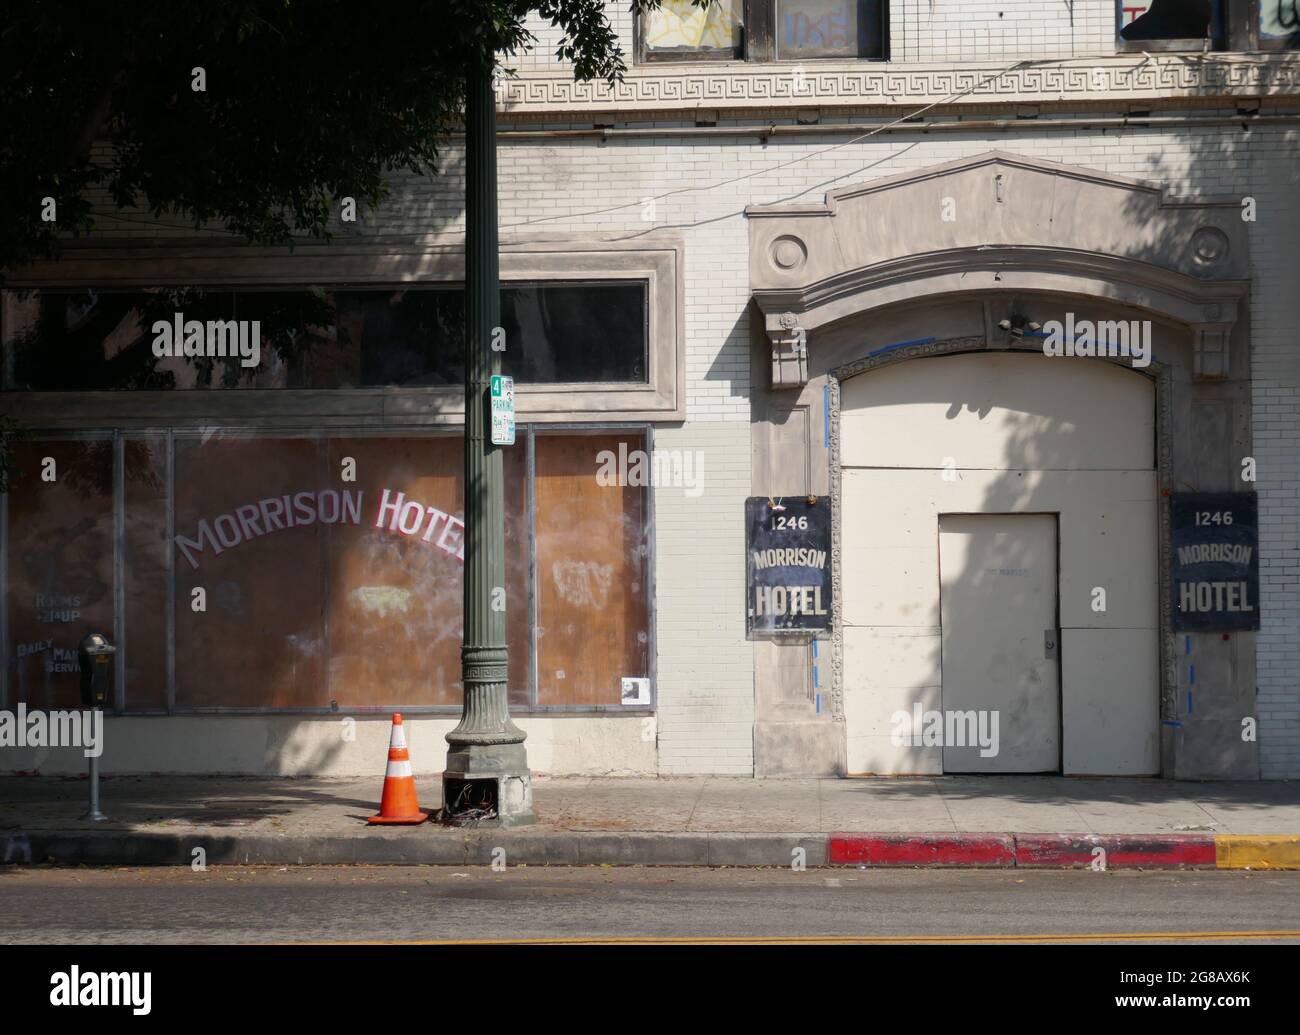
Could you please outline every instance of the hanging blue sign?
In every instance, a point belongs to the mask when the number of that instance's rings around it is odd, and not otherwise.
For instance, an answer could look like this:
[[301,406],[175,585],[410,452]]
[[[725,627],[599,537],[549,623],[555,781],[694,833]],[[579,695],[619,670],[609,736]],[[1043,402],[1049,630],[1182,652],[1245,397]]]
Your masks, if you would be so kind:
[[832,586],[831,581],[831,503],[828,497],[788,497],[770,500],[766,497],[753,497],[746,500],[747,636],[752,639],[756,635],[824,632],[831,627]]
[[1260,629],[1257,500],[1254,492],[1235,493],[1173,493],[1171,499],[1171,525],[1173,621],[1175,630],[1208,632],[1256,630]]

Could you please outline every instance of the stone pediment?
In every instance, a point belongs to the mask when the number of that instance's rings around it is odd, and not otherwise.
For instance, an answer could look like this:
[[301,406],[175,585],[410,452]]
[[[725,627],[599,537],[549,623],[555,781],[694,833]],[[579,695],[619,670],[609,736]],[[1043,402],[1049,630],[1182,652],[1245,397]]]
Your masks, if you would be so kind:
[[1158,186],[1087,169],[1000,152],[989,153],[831,191],[824,203],[748,207],[751,287],[776,350],[795,342],[805,351],[816,328],[866,310],[916,298],[984,290],[1047,291],[1109,299],[1210,331],[1225,343],[1247,285],[1246,231],[1240,198],[1167,198]]

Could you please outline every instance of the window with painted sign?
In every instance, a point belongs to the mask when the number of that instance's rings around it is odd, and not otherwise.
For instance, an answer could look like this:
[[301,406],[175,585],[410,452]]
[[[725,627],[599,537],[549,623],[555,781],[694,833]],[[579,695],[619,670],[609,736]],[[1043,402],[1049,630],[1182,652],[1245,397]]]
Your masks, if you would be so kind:
[[1215,631],[1256,630],[1260,629],[1257,500],[1255,493],[1173,493],[1171,499],[1172,596],[1174,628],[1181,631]]
[[[339,708],[371,705],[452,705],[459,700],[463,555],[463,454],[460,437],[364,438],[176,437],[176,699],[179,707]],[[503,595],[511,653],[510,686],[527,694],[529,651],[526,575],[528,567],[523,461],[516,450],[504,453],[507,571],[515,576]],[[192,595],[199,588],[206,590],[206,613],[193,614]]]
[[[4,617],[11,654],[6,672],[11,700],[47,707],[77,702],[76,644],[89,628],[106,632],[119,643],[126,709],[139,711],[459,709],[465,532],[462,439],[454,434],[283,433],[266,435],[177,431],[23,442],[14,456],[19,475],[7,496]],[[624,680],[649,680],[651,657],[647,488],[641,484],[600,480],[601,453],[644,450],[642,430],[590,433],[522,430],[517,445],[504,451],[506,579],[494,601],[505,609],[510,703],[519,710],[645,707],[644,695],[623,696]]]

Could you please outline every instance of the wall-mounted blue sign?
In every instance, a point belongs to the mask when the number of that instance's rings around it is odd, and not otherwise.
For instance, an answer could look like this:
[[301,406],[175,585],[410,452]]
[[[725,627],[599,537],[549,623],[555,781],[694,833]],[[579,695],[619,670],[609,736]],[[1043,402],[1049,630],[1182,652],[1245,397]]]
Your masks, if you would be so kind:
[[1171,527],[1173,622],[1175,630],[1209,632],[1255,630],[1260,629],[1257,500],[1253,492],[1234,493],[1173,493],[1171,499]]
[[831,498],[785,497],[771,502],[767,497],[753,497],[746,500],[747,636],[792,633],[814,633],[829,630],[831,623]]

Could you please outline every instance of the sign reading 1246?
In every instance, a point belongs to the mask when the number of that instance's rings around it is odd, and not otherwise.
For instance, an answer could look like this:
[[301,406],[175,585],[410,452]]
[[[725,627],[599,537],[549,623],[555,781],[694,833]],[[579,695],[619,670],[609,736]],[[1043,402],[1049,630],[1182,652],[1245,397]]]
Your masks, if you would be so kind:
[[491,443],[497,445],[514,445],[516,429],[515,422],[514,383],[511,377],[500,375],[491,375],[490,382],[491,422]]
[[787,633],[815,633],[830,628],[832,604],[829,556],[831,535],[830,499],[786,498],[777,502],[762,496],[746,500],[747,607],[746,618],[748,636]]
[[1254,493],[1172,493],[1171,526],[1173,555],[1172,578],[1174,629],[1190,631],[1258,630],[1260,626],[1257,521],[1257,501]]

